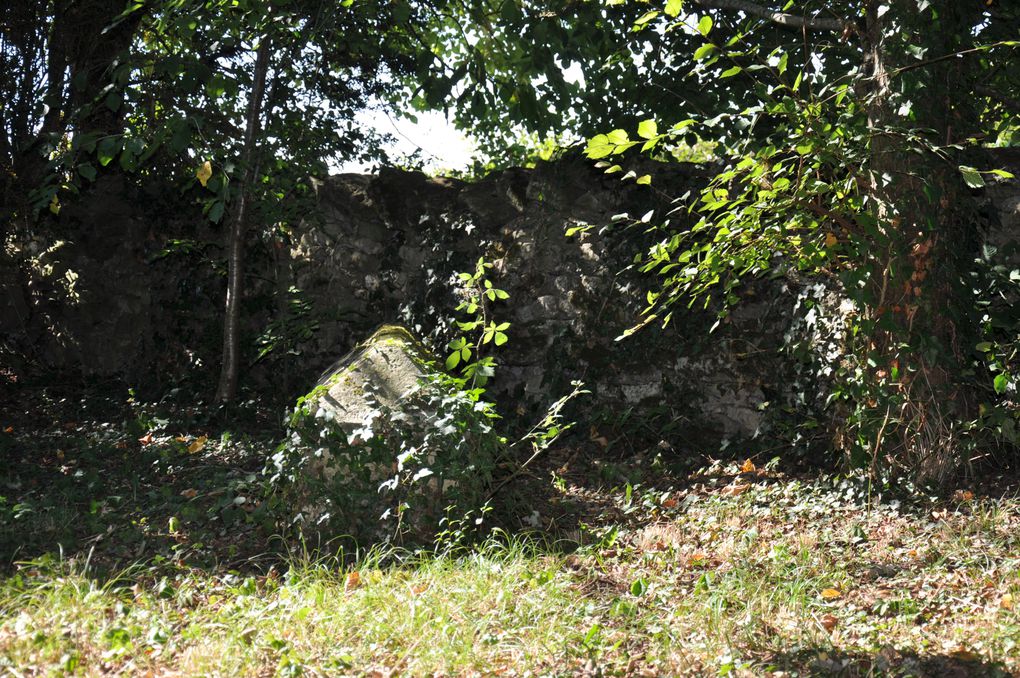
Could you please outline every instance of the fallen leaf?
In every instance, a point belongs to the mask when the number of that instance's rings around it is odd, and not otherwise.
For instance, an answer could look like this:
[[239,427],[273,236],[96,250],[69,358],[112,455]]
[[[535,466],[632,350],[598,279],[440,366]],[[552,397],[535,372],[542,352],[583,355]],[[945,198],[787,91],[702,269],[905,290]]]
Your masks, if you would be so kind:
[[733,497],[741,495],[749,489],[750,485],[745,483],[746,484],[732,484],[725,487],[720,491],[720,495],[727,497]]
[[180,494],[181,496],[190,499],[196,497],[198,493],[195,489],[190,488],[183,490]]
[[838,624],[838,619],[834,615],[830,614],[824,614],[821,619],[821,623],[823,627],[827,632],[832,632]]
[[138,442],[142,445],[147,445],[153,443],[153,436],[151,432],[143,436],[138,439]]
[[1001,598],[999,602],[999,608],[1007,610],[1014,610],[1014,601],[1013,597],[1011,593],[1005,593]]
[[662,502],[662,507],[667,509],[676,507],[678,505],[678,501],[675,497],[670,497]]
[[756,467],[752,460],[748,458],[743,463],[740,468],[741,473],[751,473],[755,471]]
[[969,490],[956,490],[952,497],[954,501],[961,502],[966,502],[970,501],[974,499],[974,493]]
[[205,446],[209,436],[203,435],[187,446],[187,451],[192,454],[196,453],[202,450]]
[[6,426],[8,427],[4,428],[4,433],[11,434],[14,430],[13,426]]
[[842,594],[838,589],[832,588],[828,588],[821,591],[820,595],[823,599],[828,600],[832,600],[840,598]]
[[687,564],[690,566],[698,566],[704,564],[708,561],[708,556],[704,553],[699,552],[691,555],[688,559]]
[[358,571],[351,571],[347,576],[345,582],[345,591],[351,591],[360,586],[360,575]]

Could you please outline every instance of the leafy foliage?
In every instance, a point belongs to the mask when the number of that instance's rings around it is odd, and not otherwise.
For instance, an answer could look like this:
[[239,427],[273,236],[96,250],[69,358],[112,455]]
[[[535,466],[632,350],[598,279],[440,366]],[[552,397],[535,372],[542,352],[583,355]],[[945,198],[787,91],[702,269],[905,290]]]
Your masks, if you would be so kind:
[[[820,40],[775,42],[768,22],[783,23],[777,15],[685,14],[677,3],[667,4],[665,31],[683,31],[702,41],[687,57],[688,77],[731,93],[726,106],[680,121],[661,134],[654,119],[637,124],[637,140],[621,129],[591,138],[585,152],[609,173],[624,169],[607,161],[640,144],[643,153],[714,134],[722,167],[695,199],[677,201],[698,218],[689,230],[677,231],[664,219],[654,225],[664,237],[640,258],[642,269],[659,277],[662,286],[648,295],[647,319],[672,320],[676,303],[718,302],[722,321],[748,280],[765,274],[827,280],[850,298],[840,350],[811,358],[829,391],[827,402],[835,411],[835,440],[851,464],[911,471],[937,483],[961,464],[968,433],[979,429],[961,374],[975,353],[959,345],[970,341],[974,307],[966,277],[972,265],[974,209],[958,184],[983,187],[982,174],[1011,176],[1003,170],[980,171],[955,160],[985,123],[1001,126],[1001,110],[991,98],[981,100],[981,111],[957,103],[941,118],[916,98],[951,72],[965,78],[1007,62],[1018,42],[1003,38],[1001,17],[927,1],[923,8],[937,27],[923,36],[912,9],[897,5],[875,11],[874,3],[848,3],[844,16],[865,15],[862,25],[847,24],[843,38],[859,33],[849,44]],[[944,65],[949,59],[980,54],[963,69]],[[1005,377],[995,378],[995,391],[1004,391]],[[805,340],[794,340],[790,348],[802,352]],[[947,395],[957,404],[944,406]]]

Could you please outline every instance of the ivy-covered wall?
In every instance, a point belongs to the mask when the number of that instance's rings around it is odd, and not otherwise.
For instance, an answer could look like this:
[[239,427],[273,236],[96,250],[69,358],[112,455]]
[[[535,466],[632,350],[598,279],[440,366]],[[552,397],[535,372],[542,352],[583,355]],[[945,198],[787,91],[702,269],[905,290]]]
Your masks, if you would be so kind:
[[[472,271],[480,256],[494,264],[488,275],[511,298],[491,305],[496,321],[510,321],[509,342],[494,352],[499,367],[490,392],[507,418],[535,414],[568,390],[571,380],[582,379],[594,393],[584,406],[601,431],[613,429],[664,439],[665,446],[710,451],[753,438],[783,424],[785,410],[816,411],[819,418],[787,436],[809,439],[835,411],[823,408],[826,372],[840,356],[841,317],[850,310],[833,281],[786,276],[762,280],[740,291],[744,301],[718,325],[714,310],[679,309],[666,329],[653,322],[622,342],[616,338],[639,322],[650,280],[636,270],[634,256],[652,243],[640,219],[684,222],[685,214],[672,200],[698,188],[706,173],[696,165],[645,167],[655,178],[649,187],[605,175],[577,157],[532,168],[509,170],[473,183],[390,169],[375,175],[338,175],[314,182],[315,204],[303,221],[249,247],[246,382],[292,398],[381,323],[403,323],[439,353],[453,335],[459,271]],[[1,331],[10,355],[31,353],[36,364],[54,366],[75,374],[122,375],[150,385],[156,397],[186,375],[215,383],[223,292],[219,234],[194,213],[172,212],[155,198],[118,186],[98,187],[103,192],[63,215],[65,237],[38,238],[4,260]],[[1010,264],[1009,244],[1020,237],[1020,191],[1014,182],[986,188],[986,222],[979,224],[996,256]]]

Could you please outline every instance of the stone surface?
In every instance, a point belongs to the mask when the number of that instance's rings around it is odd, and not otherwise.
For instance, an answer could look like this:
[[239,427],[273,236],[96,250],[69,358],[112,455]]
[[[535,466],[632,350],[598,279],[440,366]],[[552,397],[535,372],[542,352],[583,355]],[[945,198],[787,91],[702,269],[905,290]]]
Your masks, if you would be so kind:
[[319,406],[328,412],[332,421],[351,428],[363,425],[375,416],[380,407],[392,410],[399,409],[401,401],[417,393],[422,387],[422,381],[430,376],[425,364],[426,358],[417,342],[407,329],[399,326],[387,325],[378,330],[348,356],[344,358],[323,382],[327,389],[319,398]]

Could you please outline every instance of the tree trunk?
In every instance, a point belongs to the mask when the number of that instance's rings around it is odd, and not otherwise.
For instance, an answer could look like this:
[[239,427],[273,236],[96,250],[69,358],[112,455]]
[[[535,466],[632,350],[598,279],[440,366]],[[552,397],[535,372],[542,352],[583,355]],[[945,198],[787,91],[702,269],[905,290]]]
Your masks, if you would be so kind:
[[[870,326],[865,351],[872,366],[871,377],[878,396],[864,404],[872,409],[872,464],[882,462],[911,472],[920,482],[942,483],[959,470],[961,446],[960,422],[968,419],[976,404],[969,381],[962,374],[974,346],[971,291],[965,276],[978,243],[965,217],[971,204],[954,162],[941,154],[920,150],[891,130],[910,124],[927,130],[933,144],[951,144],[961,112],[949,104],[957,62],[948,60],[911,72],[912,83],[901,81],[903,66],[917,62],[899,50],[918,14],[913,0],[882,3],[872,0],[866,6],[864,59],[870,76],[867,111],[871,135],[871,158],[866,189],[870,213],[877,225],[876,251],[872,255],[866,321]],[[937,1],[939,26],[931,26],[924,42],[935,55],[955,51],[952,39],[964,25],[954,0]],[[914,120],[904,121],[901,106],[914,105]]]
[[255,151],[256,140],[260,133],[260,118],[269,59],[269,39],[267,35],[260,42],[257,53],[251,95],[249,99],[241,163],[244,172],[236,206],[227,233],[228,282],[226,295],[221,372],[216,398],[221,403],[230,403],[236,395],[239,373],[239,360],[240,302],[243,291],[243,252],[248,210],[249,195],[258,173]]

